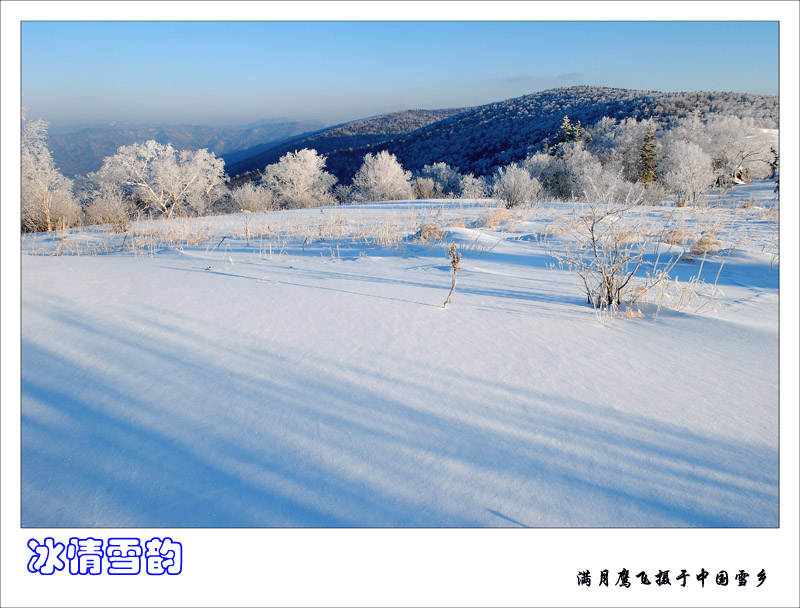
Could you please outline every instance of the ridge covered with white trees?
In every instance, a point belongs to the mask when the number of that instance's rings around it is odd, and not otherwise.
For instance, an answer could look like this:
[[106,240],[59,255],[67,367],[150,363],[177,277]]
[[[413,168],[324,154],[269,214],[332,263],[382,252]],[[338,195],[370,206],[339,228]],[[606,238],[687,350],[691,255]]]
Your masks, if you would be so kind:
[[[208,149],[186,150],[152,140],[123,146],[104,159],[101,169],[74,183],[58,170],[47,146],[47,125],[41,120],[23,122],[22,151],[22,231],[34,232],[92,223],[112,224],[122,231],[132,217],[170,217],[320,206],[371,201],[443,198],[496,198],[511,207],[535,200],[579,200],[594,189],[636,191],[637,200],[658,205],[667,195],[678,205],[697,204],[708,190],[778,176],[778,100],[774,97],[728,93],[657,93],[573,86],[465,110],[397,113],[342,125],[290,142],[290,148],[244,177],[232,180],[223,160]],[[414,129],[400,138],[360,148],[336,149],[337,144],[391,136],[404,129]]]
[[621,121],[627,118],[655,120],[661,129],[667,129],[695,112],[704,117],[719,115],[753,119],[759,127],[775,129],[779,127],[779,104],[778,97],[724,92],[662,93],[658,92],[581,86],[550,90],[463,110],[382,142],[360,141],[359,121],[349,122],[351,138],[333,139],[321,147],[320,138],[340,134],[332,130],[323,130],[312,138],[300,137],[270,150],[271,158],[265,153],[252,159],[242,160],[228,166],[228,174],[232,176],[258,170],[287,152],[304,147],[313,148],[328,155],[328,169],[342,181],[349,182],[366,154],[384,149],[394,154],[407,169],[416,172],[426,165],[443,162],[460,169],[462,173],[490,176],[500,167],[521,160],[530,154],[555,144],[556,133],[565,114],[585,126],[592,126],[605,116]]

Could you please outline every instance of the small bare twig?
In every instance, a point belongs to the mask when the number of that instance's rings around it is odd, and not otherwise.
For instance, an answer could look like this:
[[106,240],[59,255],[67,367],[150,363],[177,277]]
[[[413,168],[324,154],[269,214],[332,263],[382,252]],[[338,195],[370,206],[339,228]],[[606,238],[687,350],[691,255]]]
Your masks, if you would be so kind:
[[461,258],[461,254],[457,252],[456,244],[452,244],[448,252],[450,259],[453,272],[451,289],[445,302],[444,301],[443,309],[451,302],[451,297],[456,285],[457,279],[457,275]]

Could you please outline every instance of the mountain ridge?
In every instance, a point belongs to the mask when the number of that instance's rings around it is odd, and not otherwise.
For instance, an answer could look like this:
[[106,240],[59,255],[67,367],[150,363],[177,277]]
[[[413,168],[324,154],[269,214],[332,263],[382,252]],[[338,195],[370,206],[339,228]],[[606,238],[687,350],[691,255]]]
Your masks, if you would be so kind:
[[225,157],[227,174],[232,177],[239,174],[246,173],[278,161],[280,157],[288,152],[311,147],[321,154],[325,154],[339,150],[374,145],[396,138],[462,112],[468,108],[455,108],[432,110],[406,110],[368,117],[342,123],[280,142],[272,146],[267,147],[254,156],[229,164],[230,157]]
[[[297,148],[310,147],[327,156],[326,169],[346,184],[359,168],[365,154],[385,150],[395,155],[406,170],[418,171],[426,164],[444,162],[462,172],[470,172],[476,175],[490,175],[497,167],[524,159],[527,155],[552,145],[563,117],[567,114],[573,122],[580,121],[584,127],[589,127],[605,116],[621,120],[628,118],[640,120],[652,118],[663,127],[669,127],[676,121],[696,111],[702,116],[713,114],[733,114],[743,118],[749,116],[766,126],[777,127],[779,112],[778,97],[735,92],[666,92],[586,86],[574,86],[547,90],[484,105],[458,109],[448,116],[392,139],[359,143],[343,141],[338,149],[329,147],[320,149],[312,139],[295,138],[291,141]],[[228,167],[228,175],[260,171],[268,164],[277,161],[280,153],[290,151],[286,146],[289,142],[282,142],[259,156],[243,160]]]

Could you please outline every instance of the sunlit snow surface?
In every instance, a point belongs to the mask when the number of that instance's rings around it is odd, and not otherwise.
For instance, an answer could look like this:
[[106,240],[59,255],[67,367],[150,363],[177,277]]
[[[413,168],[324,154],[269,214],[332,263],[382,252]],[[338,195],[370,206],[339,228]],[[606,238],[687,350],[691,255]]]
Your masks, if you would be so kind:
[[[516,526],[589,527],[778,526],[778,227],[772,183],[737,186],[733,202],[711,197],[706,208],[640,207],[627,217],[655,232],[676,226],[696,235],[713,228],[722,250],[678,264],[671,274],[685,281],[702,267],[707,288],[717,282],[717,294],[702,313],[645,307],[641,318],[599,318],[587,303],[576,274],[554,262],[548,251],[569,237],[574,205],[549,203],[515,213],[487,229],[484,218],[500,205],[490,201],[421,201],[138,223],[121,236],[100,228],[22,237],[22,526],[227,527],[431,527]],[[456,242],[464,257],[451,305],[441,308],[452,283],[446,244]],[[425,222],[442,227],[442,241],[418,241],[412,235]]]

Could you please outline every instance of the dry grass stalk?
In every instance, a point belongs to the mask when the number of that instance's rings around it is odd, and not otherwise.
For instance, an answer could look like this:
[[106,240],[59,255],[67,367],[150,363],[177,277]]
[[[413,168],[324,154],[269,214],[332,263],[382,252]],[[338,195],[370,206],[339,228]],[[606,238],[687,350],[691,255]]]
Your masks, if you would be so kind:
[[480,226],[490,229],[507,220],[512,216],[505,207],[500,207],[490,212],[480,219]]
[[424,223],[419,228],[417,232],[412,236],[413,240],[421,242],[434,242],[441,241],[443,237],[443,233],[441,228],[439,225],[432,223]]
[[444,301],[443,309],[451,302],[451,297],[456,286],[457,278],[457,271],[458,273],[461,258],[461,254],[457,252],[456,244],[452,244],[448,252],[450,259],[453,273],[452,276],[452,284],[451,289],[445,302]]
[[669,229],[664,233],[661,240],[667,244],[684,246],[691,240],[697,238],[697,235],[682,228]]
[[694,245],[691,250],[691,253],[695,255],[704,255],[716,252],[720,250],[722,246],[721,242],[716,239],[714,233],[710,232],[706,232],[701,237]]

